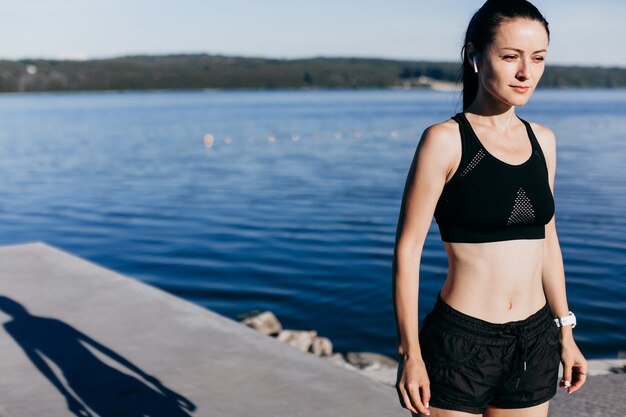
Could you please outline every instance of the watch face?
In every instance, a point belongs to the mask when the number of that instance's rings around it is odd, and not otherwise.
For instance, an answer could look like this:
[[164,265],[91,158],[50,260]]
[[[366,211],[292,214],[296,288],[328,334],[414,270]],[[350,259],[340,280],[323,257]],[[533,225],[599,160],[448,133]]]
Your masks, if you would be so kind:
[[573,328],[576,323],[576,319],[573,313],[571,312],[569,312],[570,315],[562,318],[562,325],[572,325]]

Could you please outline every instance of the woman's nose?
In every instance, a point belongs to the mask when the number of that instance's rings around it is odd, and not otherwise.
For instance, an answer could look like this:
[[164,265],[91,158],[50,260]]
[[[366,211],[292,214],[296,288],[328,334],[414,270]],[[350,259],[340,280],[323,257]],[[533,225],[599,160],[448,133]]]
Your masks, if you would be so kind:
[[530,78],[530,64],[525,60],[521,60],[520,63],[516,77],[519,80],[526,80]]

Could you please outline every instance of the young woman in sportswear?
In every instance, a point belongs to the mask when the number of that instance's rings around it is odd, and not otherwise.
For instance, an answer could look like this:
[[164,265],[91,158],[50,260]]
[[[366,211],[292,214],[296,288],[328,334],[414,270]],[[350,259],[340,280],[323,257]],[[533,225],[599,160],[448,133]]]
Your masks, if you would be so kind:
[[[543,73],[549,41],[548,23],[540,12],[526,0],[488,0],[475,14],[469,23],[463,48],[463,111],[450,119],[427,128],[420,139],[407,177],[397,230],[393,264],[393,294],[398,336],[398,353],[401,359],[396,387],[402,406],[415,413],[434,416],[467,416],[472,415],[545,417],[558,385],[572,394],[586,382],[587,363],[573,339],[574,316],[568,309],[562,256],[555,226],[553,193],[556,164],[556,138],[549,128],[522,119],[515,114],[516,107],[527,104]],[[422,248],[434,214],[449,261],[448,274],[431,310],[418,330],[418,310],[419,268]],[[558,382],[559,363],[563,365],[563,378]]]

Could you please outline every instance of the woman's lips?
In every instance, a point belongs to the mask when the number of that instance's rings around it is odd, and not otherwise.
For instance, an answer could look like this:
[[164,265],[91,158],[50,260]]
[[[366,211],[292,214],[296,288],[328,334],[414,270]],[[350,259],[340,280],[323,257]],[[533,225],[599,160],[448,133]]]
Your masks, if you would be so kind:
[[522,92],[522,93],[526,92],[531,88],[528,86],[511,86],[515,91]]

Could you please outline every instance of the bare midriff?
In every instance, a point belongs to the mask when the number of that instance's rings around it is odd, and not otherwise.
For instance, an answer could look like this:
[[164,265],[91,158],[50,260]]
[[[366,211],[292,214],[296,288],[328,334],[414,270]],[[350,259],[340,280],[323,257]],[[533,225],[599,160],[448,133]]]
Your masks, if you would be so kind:
[[542,284],[542,272],[544,239],[517,239],[505,241],[477,243],[444,242],[449,264],[448,274],[441,290],[441,298],[453,308],[471,316],[493,323],[502,323],[525,319],[543,307],[546,302]]

